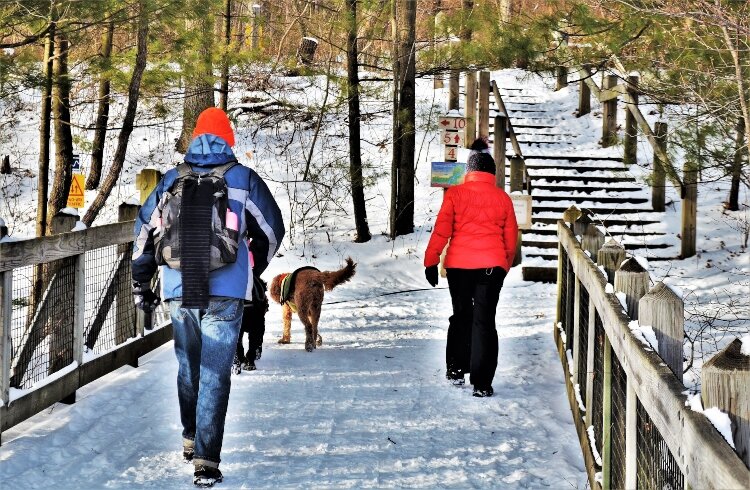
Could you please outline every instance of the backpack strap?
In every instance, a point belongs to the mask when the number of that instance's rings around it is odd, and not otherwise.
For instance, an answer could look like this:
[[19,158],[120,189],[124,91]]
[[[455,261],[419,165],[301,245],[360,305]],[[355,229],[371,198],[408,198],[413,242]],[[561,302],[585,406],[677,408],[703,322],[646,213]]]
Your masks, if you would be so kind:
[[216,167],[211,171],[214,175],[220,178],[224,178],[225,173],[229,171],[233,167],[240,164],[236,159]]

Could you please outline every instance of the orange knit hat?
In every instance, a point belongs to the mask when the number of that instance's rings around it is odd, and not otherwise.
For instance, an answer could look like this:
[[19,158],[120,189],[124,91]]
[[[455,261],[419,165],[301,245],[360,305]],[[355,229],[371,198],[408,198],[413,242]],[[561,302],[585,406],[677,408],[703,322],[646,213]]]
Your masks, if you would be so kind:
[[211,134],[222,138],[231,148],[235,143],[234,134],[227,115],[223,110],[215,107],[211,107],[203,111],[197,119],[195,128],[191,137],[195,138],[203,134]]

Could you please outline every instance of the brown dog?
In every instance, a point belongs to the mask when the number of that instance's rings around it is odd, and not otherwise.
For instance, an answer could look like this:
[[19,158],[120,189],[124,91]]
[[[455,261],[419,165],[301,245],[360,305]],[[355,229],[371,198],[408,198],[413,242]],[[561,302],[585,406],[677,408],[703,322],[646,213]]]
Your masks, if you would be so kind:
[[336,286],[351,279],[355,273],[356,265],[351,258],[347,258],[345,267],[337,271],[321,271],[311,268],[300,269],[294,276],[294,282],[290,285],[289,296],[288,300],[282,303],[282,282],[289,273],[280,274],[274,277],[269,290],[270,296],[275,302],[282,304],[283,328],[282,338],[278,342],[282,344],[288,344],[291,340],[291,326],[292,314],[295,307],[299,318],[304,325],[306,334],[305,349],[310,352],[322,343],[322,338],[318,332],[318,326],[324,295],[324,290],[330,291]]

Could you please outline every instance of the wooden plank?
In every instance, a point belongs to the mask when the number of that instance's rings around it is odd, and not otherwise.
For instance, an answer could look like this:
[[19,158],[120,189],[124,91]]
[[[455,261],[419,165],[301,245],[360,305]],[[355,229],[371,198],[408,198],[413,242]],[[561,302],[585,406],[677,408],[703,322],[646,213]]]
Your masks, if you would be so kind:
[[523,155],[510,119],[510,116],[506,108],[501,96],[496,82],[493,80],[491,83],[492,89],[496,104],[497,104],[501,112],[505,114],[507,118],[508,124],[508,134],[510,137],[513,148],[516,155],[522,157]]
[[465,89],[466,87],[464,112],[466,120],[465,133],[465,146],[469,148],[476,138],[477,134],[477,113],[476,109],[477,103],[477,72],[468,70],[465,74]]
[[646,351],[628,328],[629,320],[615,295],[605,293],[606,279],[599,269],[583,252],[569,228],[562,221],[558,221],[558,236],[571,261],[576,278],[588,289],[590,299],[599,313],[615,354],[619,358],[635,392],[671,451],[691,487],[704,489],[745,489],[750,478],[750,471],[703,414],[691,410],[685,403],[684,387],[654,351]]
[[[565,386],[568,400],[583,456],[584,462],[589,483],[589,488],[595,489],[599,488],[595,478],[597,468],[588,440],[588,435],[584,426],[583,421],[577,402],[572,384],[566,381]],[[564,346],[559,331],[555,326],[554,330],[554,338],[563,369],[563,375],[567,381],[570,373]]]
[[[585,417],[586,421],[585,425],[587,427],[593,424],[593,412],[594,400],[593,391],[594,387],[593,384],[594,377],[602,374],[594,372],[594,359],[596,339],[595,316],[597,312],[589,301],[588,322],[587,354],[586,365],[586,385],[580,388],[586,395],[586,412]],[[602,436],[595,427],[595,433],[600,437]]]
[[75,270],[74,315],[73,358],[80,366],[83,362],[83,343],[85,323],[85,288],[86,284],[85,267],[85,254],[81,254],[76,257]]
[[611,466],[612,462],[611,445],[612,404],[611,389],[612,377],[611,346],[608,338],[605,334],[604,338],[603,387],[603,413],[601,433],[602,441],[602,486],[603,490],[611,490]]
[[489,99],[490,77],[490,71],[479,71],[479,88],[478,111],[478,137],[488,138],[490,134],[489,131],[489,118],[490,108]]
[[134,221],[127,221],[89,228],[89,229],[12,242],[6,242],[0,243],[0,272],[24,266],[45,263],[83,253],[89,250],[117,244],[123,244],[134,241]]
[[637,430],[637,396],[630,375],[627,379],[626,404],[626,419],[625,424],[626,428],[625,469],[625,488],[628,490],[637,490],[637,441],[638,437]]
[[146,336],[123,345],[114,350],[102,355],[45,385],[22,396],[10,403],[0,407],[0,431],[4,431],[25,420],[72,394],[79,388],[115,370],[172,340],[172,327],[170,323]]
[[12,271],[2,271],[0,274],[0,400],[4,406],[7,406],[9,399],[10,376],[12,356],[11,352],[12,338],[11,334],[12,312]]

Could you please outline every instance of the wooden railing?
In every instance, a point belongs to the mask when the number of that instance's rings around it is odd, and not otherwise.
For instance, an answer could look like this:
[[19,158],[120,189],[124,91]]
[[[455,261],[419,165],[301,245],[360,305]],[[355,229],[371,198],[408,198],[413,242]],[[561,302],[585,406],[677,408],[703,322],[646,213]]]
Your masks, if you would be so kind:
[[162,310],[157,311],[156,328],[152,328],[150,317],[140,321],[132,299],[130,257],[132,248],[134,221],[124,221],[103,226],[27,240],[0,243],[0,403],[0,432],[5,430],[60,401],[73,402],[77,389],[127,364],[137,366],[139,357],[170,340],[172,336],[171,324]]
[[[558,222],[559,249],[557,322],[554,335],[565,376],[569,400],[592,488],[642,488],[745,489],[750,482],[750,471],[738,454],[747,458],[747,444],[735,435],[736,453],[704,415],[687,405],[686,391],[682,381],[682,342],[684,315],[681,298],[660,282],[650,290],[648,273],[633,259],[623,261],[626,251],[611,241],[599,250],[584,250],[575,235],[585,235],[586,231],[578,229],[574,212],[565,217],[572,223]],[[744,392],[724,390],[725,402],[709,399],[708,403],[728,412],[734,423],[739,422],[738,434],[747,430],[747,414],[737,410],[748,410],[737,399],[748,395]],[[654,326],[658,347],[644,344],[635,334],[642,335],[640,324]],[[742,385],[748,374],[746,360],[743,373],[735,363],[729,371],[729,376],[744,376],[724,386]],[[643,321],[633,325],[634,315]],[[707,382],[704,378],[704,401]],[[615,295],[621,291],[622,301]]]
[[[579,117],[590,112],[590,98],[592,94],[602,105],[602,145],[606,147],[617,143],[617,101],[621,96],[626,113],[626,124],[624,134],[624,162],[629,165],[637,162],[637,135],[639,130],[646,138],[653,150],[652,189],[652,206],[655,211],[665,211],[665,180],[669,180],[679,193],[682,200],[681,254],[682,258],[694,256],[696,252],[697,222],[697,167],[695,162],[685,162],[681,178],[667,151],[667,122],[658,121],[653,129],[639,108],[639,75],[632,74],[626,77],[619,77],[613,74],[604,74],[601,88],[597,85],[593,78],[590,67],[585,66],[577,69],[579,85],[579,105],[577,113]],[[613,62],[618,71],[625,74],[625,67],[614,57]],[[558,90],[562,85],[560,81],[562,77],[558,76]],[[567,73],[566,69],[561,68],[559,73]]]

